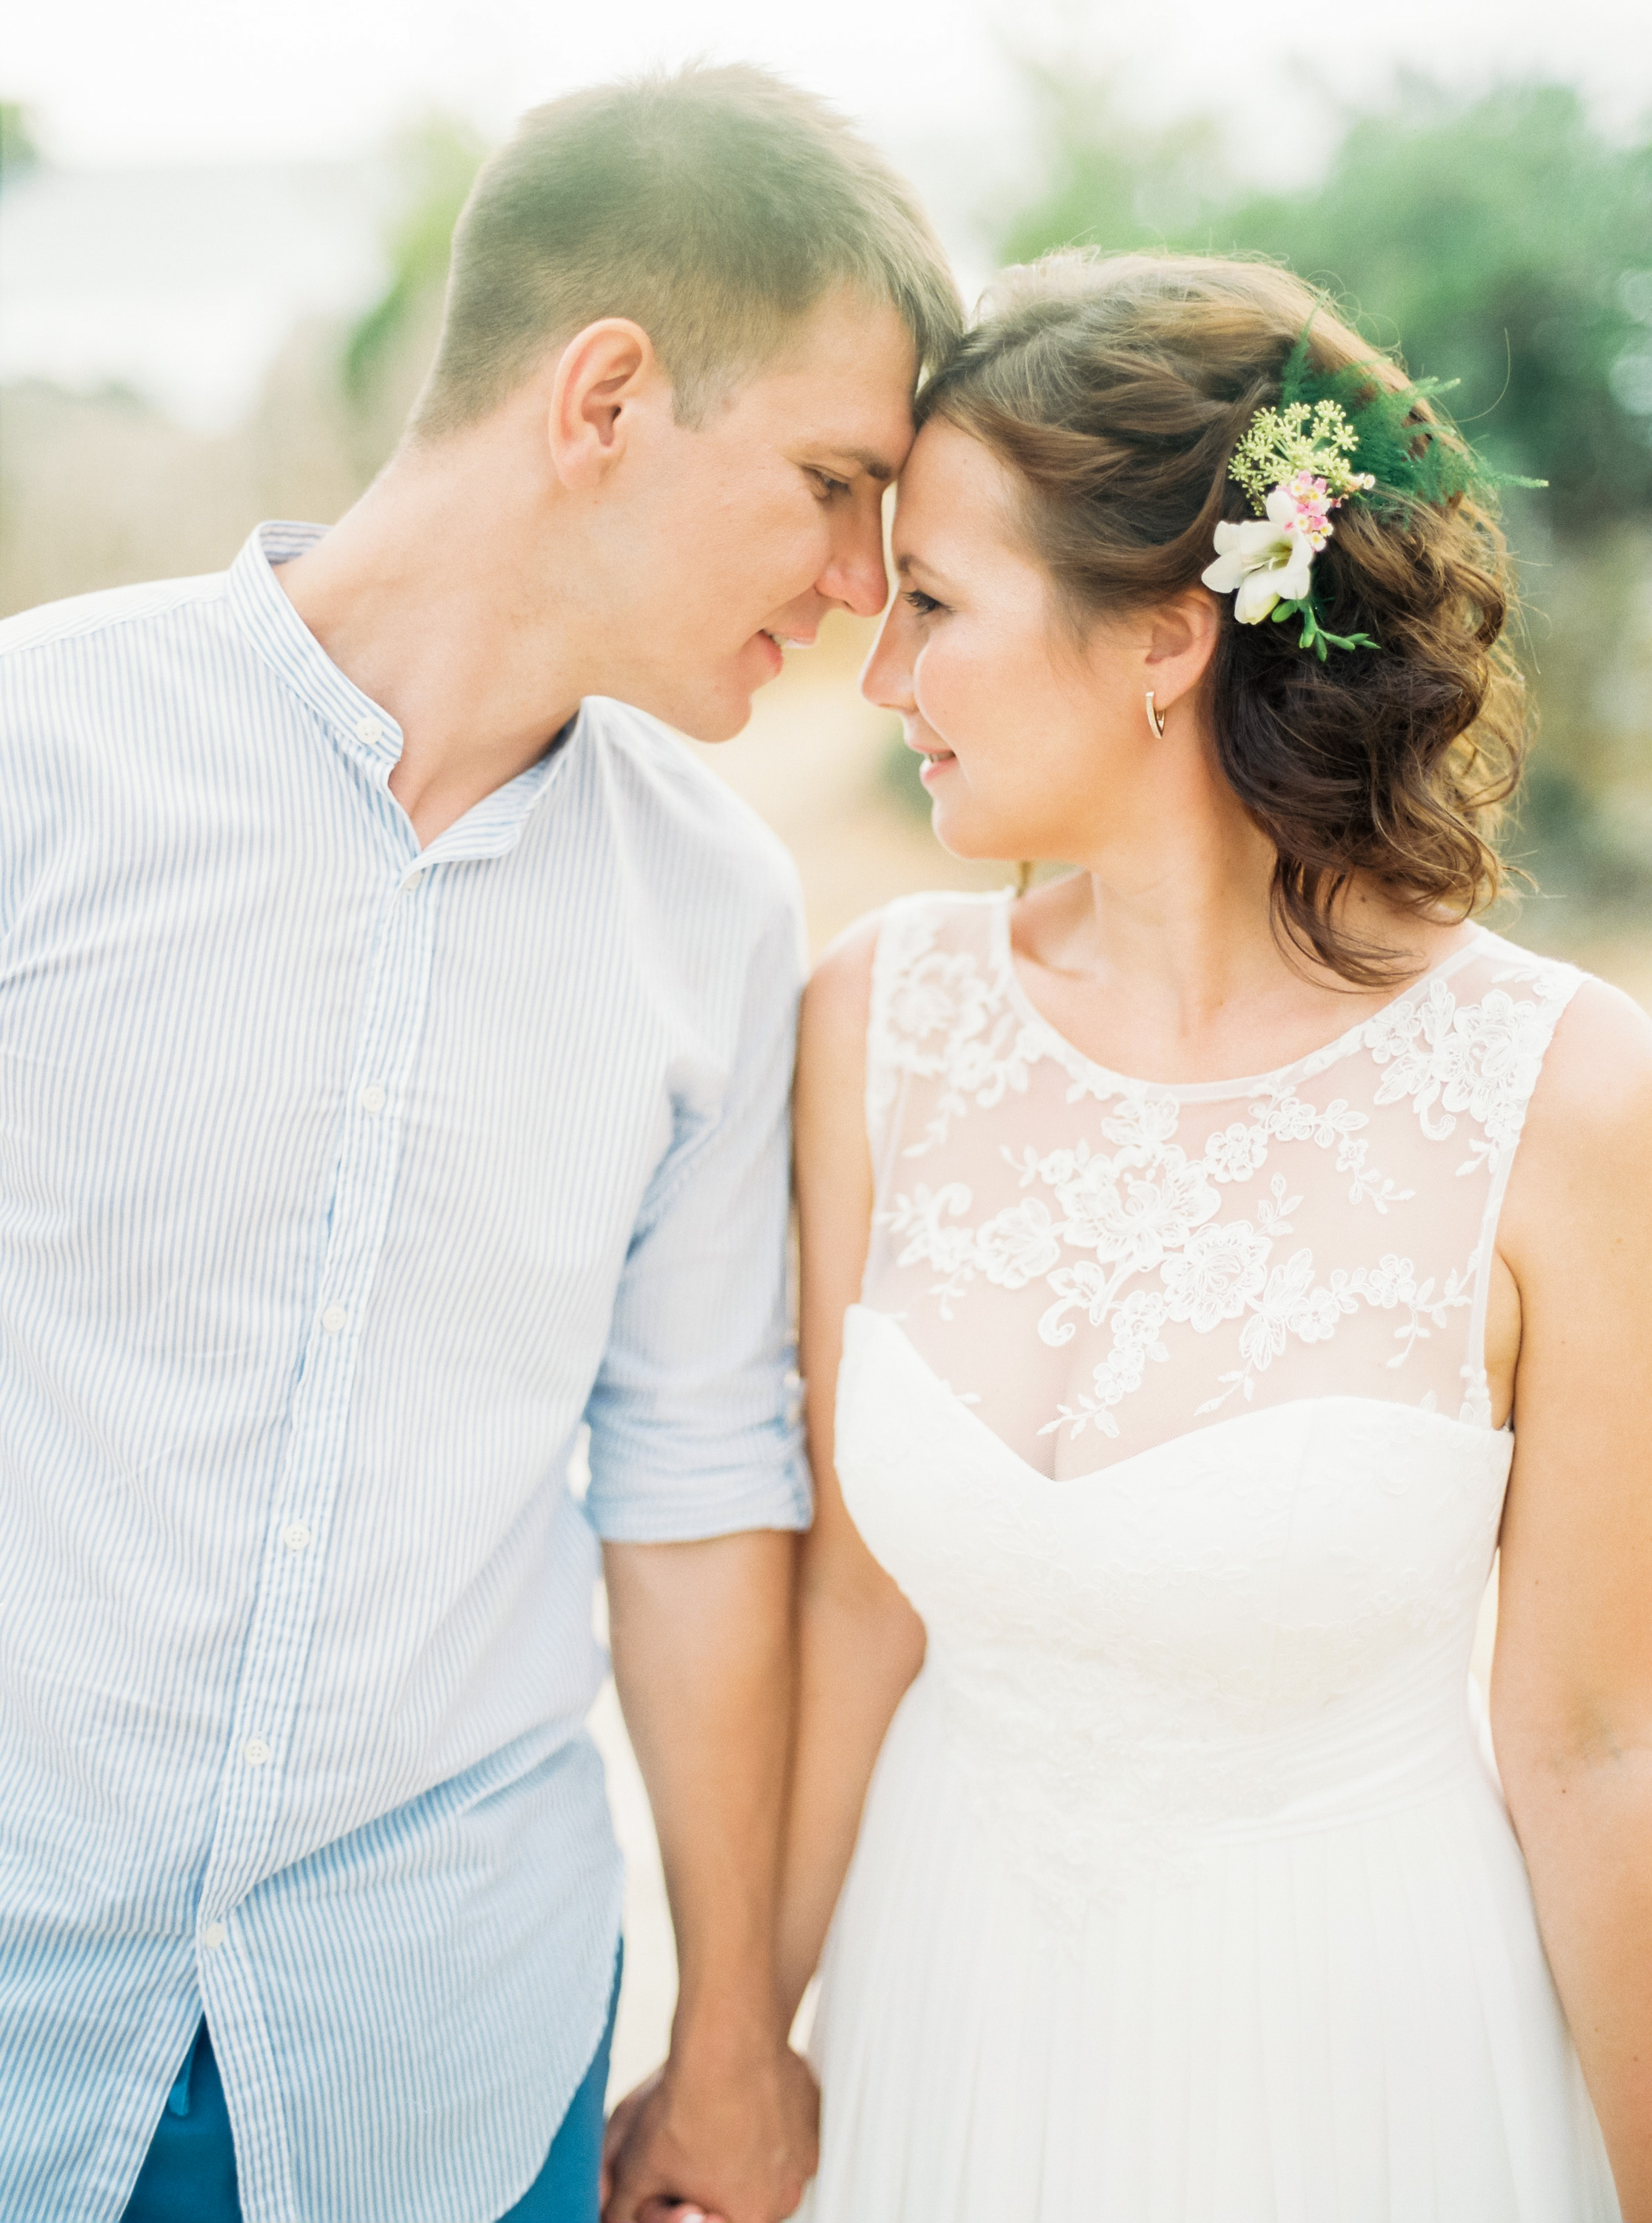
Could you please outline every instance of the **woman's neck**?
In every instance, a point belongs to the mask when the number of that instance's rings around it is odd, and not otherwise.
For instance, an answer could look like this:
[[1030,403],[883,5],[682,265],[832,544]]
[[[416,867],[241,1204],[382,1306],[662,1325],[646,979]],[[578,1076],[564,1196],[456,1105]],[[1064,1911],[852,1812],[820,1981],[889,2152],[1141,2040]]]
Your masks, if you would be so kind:
[[1404,979],[1429,971],[1468,929],[1407,915],[1357,878],[1337,900],[1335,923],[1362,942],[1395,954],[1397,979],[1376,988],[1358,986],[1285,943],[1272,900],[1276,850],[1234,802],[1207,797],[1209,808],[1160,811],[1146,839],[1112,841],[1068,879],[1037,891],[1017,908],[1013,941],[1026,986],[1040,1010],[1083,1052],[1118,1070],[1181,1083],[1268,1070],[1292,1061],[1391,999]]

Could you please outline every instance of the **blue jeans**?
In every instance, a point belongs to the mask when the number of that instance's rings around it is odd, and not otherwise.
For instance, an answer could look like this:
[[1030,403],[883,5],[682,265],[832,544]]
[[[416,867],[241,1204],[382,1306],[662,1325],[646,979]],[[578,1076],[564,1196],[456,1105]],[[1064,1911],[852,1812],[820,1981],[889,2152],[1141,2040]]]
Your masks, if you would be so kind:
[[[203,2021],[160,2124],[121,2223],[241,2223],[234,2152],[227,2108],[206,2025]],[[587,2072],[568,2108],[538,2177],[498,2223],[598,2223],[597,2192],[608,2066],[619,1988],[621,1958],[617,1958],[606,2026]]]

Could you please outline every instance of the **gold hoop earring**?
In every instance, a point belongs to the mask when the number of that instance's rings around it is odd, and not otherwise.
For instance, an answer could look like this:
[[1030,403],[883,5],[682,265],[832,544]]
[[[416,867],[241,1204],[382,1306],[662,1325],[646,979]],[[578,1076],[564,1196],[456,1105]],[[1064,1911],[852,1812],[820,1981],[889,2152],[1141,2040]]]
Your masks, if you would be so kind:
[[1165,714],[1159,713],[1155,708],[1154,690],[1147,690],[1145,697],[1146,715],[1150,727],[1156,737],[1162,737],[1165,729]]

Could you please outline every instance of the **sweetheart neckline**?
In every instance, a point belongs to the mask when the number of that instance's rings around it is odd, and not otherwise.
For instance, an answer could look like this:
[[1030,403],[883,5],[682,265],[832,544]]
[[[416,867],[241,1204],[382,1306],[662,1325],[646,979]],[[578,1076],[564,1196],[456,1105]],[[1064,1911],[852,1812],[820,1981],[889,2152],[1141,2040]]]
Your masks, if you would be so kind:
[[891,1330],[907,1354],[948,1407],[1017,1469],[1045,1489],[1065,1489],[1109,1480],[1132,1468],[1201,1438],[1215,1438],[1228,1430],[1247,1427],[1272,1415],[1300,1412],[1313,1407],[1354,1406],[1408,1416],[1409,1421],[1447,1429],[1478,1440],[1512,1442],[1512,1428],[1495,1429],[1417,1406],[1346,1393],[1291,1399],[1253,1407],[1201,1427],[1190,1428],[1095,1469],[1068,1476],[1047,1475],[1014,1450],[938,1374],[907,1334],[897,1317],[857,1301],[845,1308],[845,1320],[856,1314],[880,1321]]

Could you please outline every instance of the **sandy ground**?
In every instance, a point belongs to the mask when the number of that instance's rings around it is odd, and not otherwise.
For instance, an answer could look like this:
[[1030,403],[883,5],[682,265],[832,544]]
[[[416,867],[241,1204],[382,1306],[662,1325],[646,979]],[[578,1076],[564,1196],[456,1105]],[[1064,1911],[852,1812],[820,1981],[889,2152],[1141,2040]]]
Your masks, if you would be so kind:
[[[803,880],[811,945],[816,953],[853,920],[899,894],[930,887],[983,888],[1004,885],[1009,866],[960,863],[939,848],[920,814],[893,802],[884,766],[896,721],[858,698],[854,676],[870,643],[871,629],[839,617],[828,621],[819,646],[795,657],[782,677],[758,697],[751,723],[736,740],[694,752],[752,804],[793,851]],[[606,1766],[618,1836],[627,1861],[625,1971],[609,2090],[615,2099],[656,2064],[665,2050],[675,1994],[675,1967],[669,1918],[647,1799],[610,1682],[593,1713],[591,1726]],[[1623,930],[1577,937],[1566,954],[1624,987],[1652,1010],[1652,925],[1643,934]],[[1487,1596],[1476,1649],[1476,1674],[1486,1687],[1495,1628],[1495,1586]]]

